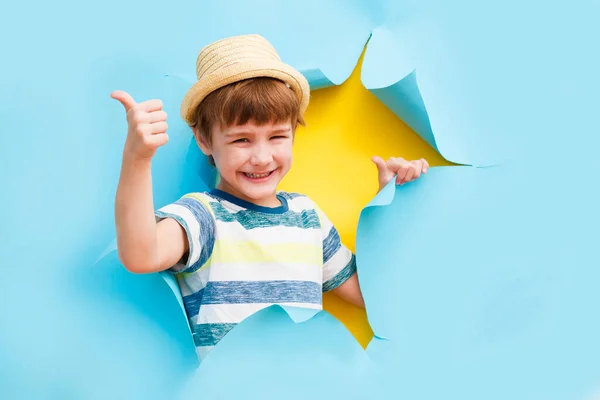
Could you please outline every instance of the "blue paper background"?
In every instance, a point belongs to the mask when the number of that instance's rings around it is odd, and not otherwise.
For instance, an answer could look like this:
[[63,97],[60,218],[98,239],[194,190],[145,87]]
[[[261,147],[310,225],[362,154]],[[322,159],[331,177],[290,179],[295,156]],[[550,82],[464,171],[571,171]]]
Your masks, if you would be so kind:
[[319,313],[307,322],[297,323],[292,322],[286,312],[277,306],[272,306],[248,318],[226,336],[206,358],[196,372],[182,388],[182,399],[196,399],[200,394],[208,398],[240,398],[293,399],[322,398],[333,395],[345,398],[370,398],[382,395],[378,370],[361,347],[343,325],[325,312]]
[[[449,160],[465,164],[502,166],[494,169],[433,169],[421,182],[398,189],[391,206],[365,209],[358,235],[359,271],[375,333],[389,340],[375,340],[366,353],[358,352],[345,331],[325,314],[298,326],[276,311],[268,310],[232,332],[213,358],[214,365],[225,365],[243,348],[235,375],[239,378],[260,359],[260,370],[278,379],[267,381],[274,397],[285,397],[295,378],[282,372],[304,370],[293,395],[332,398],[346,389],[358,395],[377,393],[367,355],[379,366],[387,398],[512,398],[572,398],[599,385],[598,347],[596,230],[599,222],[596,149],[600,59],[597,50],[599,3],[585,0],[550,4],[538,1],[489,4],[466,0],[455,2],[368,1],[242,2],[140,1],[83,4],[65,1],[2,4],[1,21],[0,106],[0,205],[4,211],[0,231],[0,398],[169,398],[200,382],[191,340],[177,301],[159,275],[134,276],[122,270],[113,254],[94,264],[113,237],[113,201],[126,127],[120,104],[108,98],[112,89],[127,89],[136,99],[161,98],[169,115],[170,143],[158,152],[153,171],[156,207],[168,203],[187,191],[209,187],[215,178],[178,116],[181,97],[193,79],[194,63],[199,47],[221,37],[241,33],[260,32],[277,47],[283,59],[305,73],[314,89],[344,82],[372,32],[363,67],[363,83]],[[212,391],[232,382],[215,368]],[[291,340],[243,346],[259,337],[278,339],[277,332]],[[252,381],[246,398],[257,398],[262,382]],[[324,385],[324,377],[352,377],[339,385]],[[270,365],[275,358],[290,364]]]
[[600,300],[597,288],[600,281],[599,257],[593,244],[596,227],[590,224],[591,199],[581,201],[579,208],[562,212],[574,193],[582,193],[588,181],[584,176],[569,177],[568,190],[552,184],[555,179],[564,180],[568,176],[559,172],[549,177],[540,166],[512,165],[501,168],[477,169],[469,167],[433,168],[425,178],[399,189],[390,205],[365,208],[361,216],[357,244],[359,275],[371,324],[376,335],[388,340],[373,342],[367,350],[376,363],[394,374],[387,381],[400,398],[523,398],[580,398],[600,381],[600,343],[600,322],[595,311]]
[[[494,165],[520,157],[528,157],[531,152],[543,153],[537,149],[577,131],[577,124],[594,115],[598,106],[596,95],[600,87],[595,71],[599,65],[598,53],[594,51],[598,35],[597,20],[600,14],[600,7],[597,2],[583,0],[572,2],[515,1],[511,0],[492,4],[466,0],[452,2],[431,0],[417,2],[388,0],[380,2],[381,12],[368,47],[363,66],[363,84],[431,143],[432,132],[442,155],[454,162],[481,166]],[[577,134],[579,140],[589,140],[583,132]]]

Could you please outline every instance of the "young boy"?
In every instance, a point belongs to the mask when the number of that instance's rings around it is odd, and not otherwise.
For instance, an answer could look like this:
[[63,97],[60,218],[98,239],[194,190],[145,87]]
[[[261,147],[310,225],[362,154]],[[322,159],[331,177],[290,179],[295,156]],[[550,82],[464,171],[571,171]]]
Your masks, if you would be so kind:
[[[216,189],[205,193],[191,193],[155,212],[153,204],[151,174],[151,160],[157,148],[167,143],[167,117],[158,99],[137,104],[126,92],[116,91],[111,95],[125,107],[129,129],[123,155],[121,174],[116,197],[116,225],[119,256],[125,268],[134,273],[149,273],[168,270],[176,275],[183,297],[198,354],[201,359],[238,323],[259,310],[273,304],[322,309],[322,292],[331,291],[352,304],[364,307],[356,272],[355,256],[340,241],[338,232],[319,207],[304,195],[276,191],[278,184],[291,168],[293,142],[297,124],[304,124],[303,115],[308,104],[309,88],[307,81],[298,71],[283,63],[270,43],[256,34],[223,39],[202,48],[197,59],[197,81],[185,96],[181,108],[182,117],[191,126],[199,147],[216,167],[220,178]],[[374,156],[379,173],[380,190],[395,176],[398,184],[414,180],[427,171],[428,165],[424,159],[409,162],[397,157],[386,161]]]

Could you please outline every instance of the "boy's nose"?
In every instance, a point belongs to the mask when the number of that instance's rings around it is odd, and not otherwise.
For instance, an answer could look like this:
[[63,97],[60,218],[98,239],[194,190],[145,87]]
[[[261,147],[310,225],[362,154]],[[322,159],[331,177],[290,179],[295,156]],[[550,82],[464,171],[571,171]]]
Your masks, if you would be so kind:
[[268,164],[272,161],[273,157],[272,158],[272,153],[268,147],[269,146],[256,146],[253,152],[251,159],[251,165],[264,165]]

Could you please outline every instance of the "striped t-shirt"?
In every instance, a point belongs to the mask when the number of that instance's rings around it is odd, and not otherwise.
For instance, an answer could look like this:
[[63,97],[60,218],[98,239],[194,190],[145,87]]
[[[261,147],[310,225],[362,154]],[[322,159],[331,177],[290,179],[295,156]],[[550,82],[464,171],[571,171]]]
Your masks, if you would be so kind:
[[174,217],[185,229],[189,243],[189,251],[182,261],[171,268],[177,279],[200,360],[237,324],[254,313],[273,304],[308,308],[318,310],[322,309],[322,293],[336,288],[356,272],[355,255],[341,243],[337,230],[316,204],[306,196],[294,193],[280,192],[276,194],[282,206],[271,208],[256,205],[216,189],[208,192],[190,194],[156,211],[157,220]]

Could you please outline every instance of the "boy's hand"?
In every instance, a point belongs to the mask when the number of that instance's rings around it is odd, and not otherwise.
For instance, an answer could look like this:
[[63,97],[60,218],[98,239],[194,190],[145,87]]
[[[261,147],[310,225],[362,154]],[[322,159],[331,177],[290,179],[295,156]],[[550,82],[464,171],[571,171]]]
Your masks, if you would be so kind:
[[386,162],[381,158],[376,156],[371,159],[376,164],[378,171],[379,190],[383,189],[394,177],[396,174],[396,184],[403,184],[414,180],[420,177],[421,173],[426,173],[429,167],[428,162],[422,158],[419,160],[408,161],[402,158],[391,158]]
[[158,147],[162,146],[167,143],[168,139],[166,132],[168,127],[166,121],[167,115],[162,109],[163,106],[161,100],[151,100],[140,103],[136,103],[132,97],[127,93],[123,91],[115,91],[110,95],[113,99],[117,100],[124,106],[126,113],[128,125],[128,133],[125,145],[124,154],[124,158],[136,160],[147,159],[151,159],[154,155]]

